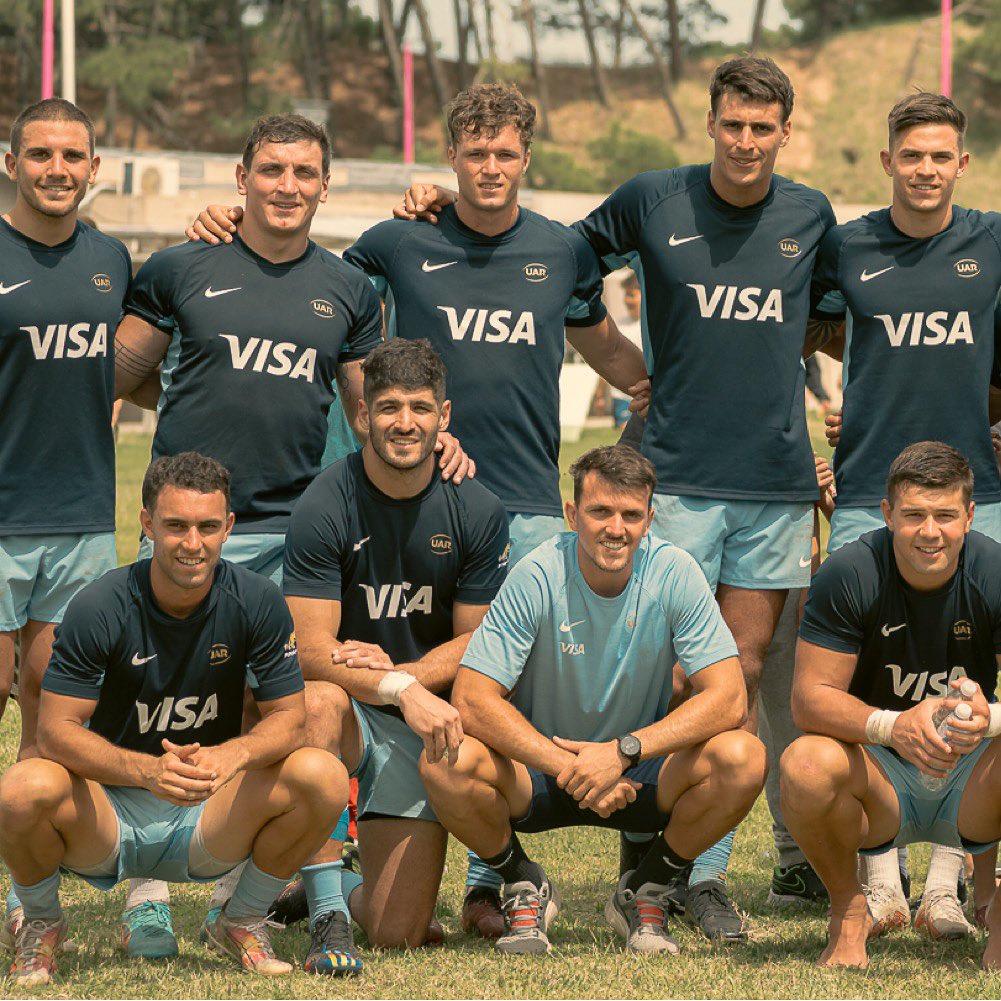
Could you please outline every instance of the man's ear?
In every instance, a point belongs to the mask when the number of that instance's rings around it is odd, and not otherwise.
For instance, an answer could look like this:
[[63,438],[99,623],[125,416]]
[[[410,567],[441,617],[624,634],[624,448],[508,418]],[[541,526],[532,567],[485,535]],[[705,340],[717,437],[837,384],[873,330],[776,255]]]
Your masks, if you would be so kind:
[[438,431],[446,431],[449,427],[451,415],[451,400],[444,400],[439,418]]
[[577,509],[575,503],[571,500],[566,500],[564,506],[564,512],[567,523],[571,531],[577,531]]
[[241,162],[236,164],[236,184],[238,193],[245,196],[247,193],[247,181],[248,171]]

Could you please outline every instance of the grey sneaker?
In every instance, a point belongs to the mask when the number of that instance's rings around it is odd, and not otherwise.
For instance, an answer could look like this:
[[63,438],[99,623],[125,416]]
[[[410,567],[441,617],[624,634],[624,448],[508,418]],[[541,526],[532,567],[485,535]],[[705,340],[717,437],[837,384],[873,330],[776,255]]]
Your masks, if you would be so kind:
[[639,953],[668,953],[674,955],[679,953],[679,946],[667,932],[667,914],[668,906],[666,888],[650,883],[645,883],[635,892],[626,886],[631,871],[623,875],[605,907],[605,917],[613,929],[626,940],[627,949]]
[[719,879],[709,879],[689,886],[687,899],[685,920],[702,931],[711,941],[725,943],[744,942],[748,938],[744,920],[729,897],[725,883]]
[[504,954],[545,954],[551,951],[551,944],[547,936],[548,929],[559,910],[558,897],[548,878],[544,878],[542,886],[537,887],[526,881],[503,886],[502,907],[505,919],[506,932],[495,941],[495,948]]

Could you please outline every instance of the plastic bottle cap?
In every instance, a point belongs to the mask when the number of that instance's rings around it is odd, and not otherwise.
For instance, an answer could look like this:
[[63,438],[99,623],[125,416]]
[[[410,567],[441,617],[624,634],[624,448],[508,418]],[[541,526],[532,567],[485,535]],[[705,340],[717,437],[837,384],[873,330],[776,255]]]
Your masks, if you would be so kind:
[[967,699],[971,699],[976,695],[977,687],[976,683],[969,679],[965,679],[960,686],[960,692],[963,697]]
[[969,704],[964,702],[957,705],[953,710],[953,715],[960,720],[969,720],[972,716],[972,708]]

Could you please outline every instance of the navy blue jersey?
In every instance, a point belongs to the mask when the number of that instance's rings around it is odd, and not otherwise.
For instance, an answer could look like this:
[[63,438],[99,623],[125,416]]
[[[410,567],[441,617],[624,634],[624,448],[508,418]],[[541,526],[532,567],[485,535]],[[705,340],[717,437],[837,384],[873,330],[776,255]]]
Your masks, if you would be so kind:
[[305,687],[298,664],[292,620],[278,587],[268,579],[222,559],[209,594],[192,614],[180,620],[159,609],[150,586],[150,559],[111,571],[81,590],[68,606],[63,623],[57,627],[53,654],[42,684],[44,691],[98,702],[88,727],[119,747],[160,756],[162,739],[213,746],[240,735],[245,682],[259,701],[266,702],[299,692]]
[[897,568],[890,531],[885,528],[867,534],[831,554],[813,578],[799,633],[803,639],[827,649],[858,656],[848,692],[875,708],[906,710],[924,698],[946,696],[951,680],[968,676],[978,683],[989,700],[993,701],[998,674],[996,656],[1001,650],[1001,545],[976,531],[968,533],[957,572],[946,586],[932,592],[916,591],[903,580]]
[[115,531],[115,458],[111,418],[114,395],[113,339],[131,276],[130,256],[122,243],[78,222],[69,240],[51,247],[28,238],[0,218],[0,536]]
[[261,257],[236,236],[231,244],[213,246],[193,241],[155,253],[138,272],[125,308],[172,337],[162,370],[164,388],[152,458],[193,450],[220,460],[232,473],[232,501],[237,533],[284,533],[293,504],[321,467],[338,364],[362,358],[381,341],[381,305],[365,276],[313,242],[298,260],[276,265]]
[[447,393],[453,405],[451,429],[477,463],[477,478],[501,499],[509,512],[561,515],[559,484],[559,376],[564,356],[564,325],[593,326],[605,318],[599,264],[588,244],[568,228],[523,208],[514,227],[492,238],[466,228],[450,205],[441,213],[439,226],[391,219],[367,230],[343,256],[366,272],[387,302],[391,334],[409,339],[428,338],[447,367]]
[[839,507],[873,506],[881,502],[890,463],[909,443],[934,439],[953,445],[968,458],[974,471],[975,499],[982,502],[1001,501],[1001,485],[990,437],[988,413],[989,385],[996,362],[995,309],[1001,284],[1001,215],[954,207],[950,227],[932,237],[918,240],[899,231],[886,208],[832,229],[823,241],[814,278],[815,315],[847,318],[843,373],[843,425],[834,463]]
[[643,278],[645,314],[653,361],[652,398],[641,449],[656,467],[658,493],[795,502],[816,499],[815,469],[805,416],[803,351],[813,264],[821,238],[836,220],[824,194],[775,175],[766,198],[753,206],[737,208],[720,198],[710,186],[708,164],[643,173],[622,186],[576,226],[612,270],[638,252]]
[[395,663],[412,662],[453,637],[453,604],[487,604],[494,598],[506,575],[509,549],[507,515],[500,501],[476,480],[465,480],[459,485],[443,481],[435,472],[426,488],[414,497],[394,500],[377,489],[365,475],[362,453],[353,453],[322,472],[304,494],[295,508],[286,540],[283,586],[285,595],[340,601],[341,607],[340,640],[353,639],[378,644]]

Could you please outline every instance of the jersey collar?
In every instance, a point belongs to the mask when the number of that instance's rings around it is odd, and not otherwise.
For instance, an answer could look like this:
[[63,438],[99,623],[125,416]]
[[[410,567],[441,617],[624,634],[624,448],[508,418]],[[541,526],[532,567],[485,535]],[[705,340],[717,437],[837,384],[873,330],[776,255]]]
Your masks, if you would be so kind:
[[495,236],[488,236],[472,229],[464,224],[458,217],[454,204],[448,204],[441,213],[441,222],[443,227],[452,229],[462,240],[476,244],[491,245],[503,244],[515,238],[522,227],[526,218],[526,212],[523,207],[519,207],[518,217],[513,225],[507,230]]

